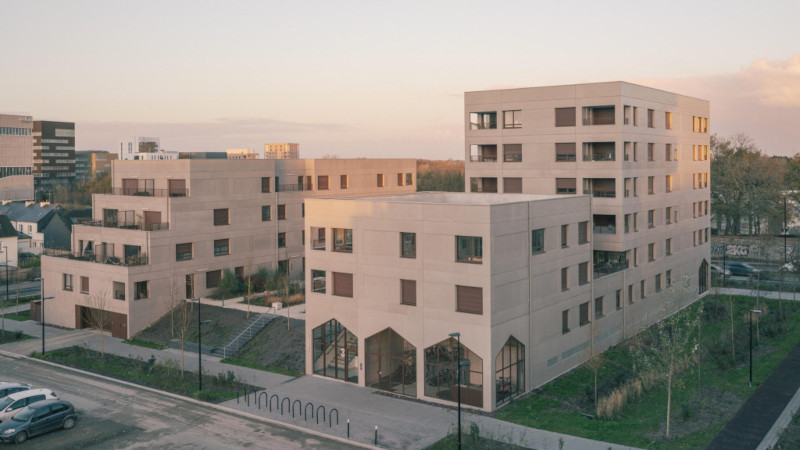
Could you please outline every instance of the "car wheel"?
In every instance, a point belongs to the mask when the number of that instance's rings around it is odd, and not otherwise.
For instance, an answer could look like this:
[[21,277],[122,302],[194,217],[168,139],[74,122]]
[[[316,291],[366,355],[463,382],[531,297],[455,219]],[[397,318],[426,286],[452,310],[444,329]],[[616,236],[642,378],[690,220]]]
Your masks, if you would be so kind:
[[21,444],[27,441],[28,437],[28,433],[24,431],[20,431],[22,432],[17,433],[15,437],[14,442],[17,444]]
[[75,419],[71,417],[68,418],[64,420],[63,427],[65,429],[70,429],[74,427],[75,423]]

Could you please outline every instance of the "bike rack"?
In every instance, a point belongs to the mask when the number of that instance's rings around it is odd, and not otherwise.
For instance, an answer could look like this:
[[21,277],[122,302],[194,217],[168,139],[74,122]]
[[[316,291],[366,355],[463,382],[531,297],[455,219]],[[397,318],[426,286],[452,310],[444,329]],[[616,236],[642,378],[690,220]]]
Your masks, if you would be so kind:
[[290,404],[291,407],[291,400],[287,397],[286,397],[281,400],[280,409],[281,415],[283,415],[284,407],[283,408],[284,402],[284,401]]
[[236,397],[237,403],[238,405],[240,401],[239,398],[239,392],[243,390],[244,398],[244,399],[248,407],[250,406],[249,401],[249,395],[246,387],[239,387],[237,388]]
[[257,404],[259,411],[261,407],[261,401],[262,395],[263,395],[266,401],[265,400],[265,407],[268,405],[266,405],[269,401],[269,399],[267,391],[266,390],[259,393],[257,399]]
[[302,411],[302,404],[301,400],[294,400],[296,401],[292,402],[292,418],[296,417],[295,416],[295,405],[299,403],[301,411]]
[[269,399],[269,410],[271,413],[272,409],[272,403],[271,401],[274,397],[276,400],[276,410],[279,406],[280,401],[280,397],[276,394],[272,394]]
[[332,428],[332,422],[331,420],[333,412],[336,411],[337,425],[338,427],[339,423],[339,414],[337,409],[336,408],[332,408],[329,413],[328,421],[329,423],[329,428]]
[[308,407],[311,406],[311,414],[312,420],[314,417],[314,407],[313,403],[309,402],[307,403],[306,404],[304,410],[304,420],[307,421],[307,419]]
[[319,424],[319,410],[322,409],[322,416],[323,424],[325,421],[325,413],[326,409],[325,409],[324,405],[319,405],[321,406],[317,407],[317,418],[316,416],[317,422],[315,423]]

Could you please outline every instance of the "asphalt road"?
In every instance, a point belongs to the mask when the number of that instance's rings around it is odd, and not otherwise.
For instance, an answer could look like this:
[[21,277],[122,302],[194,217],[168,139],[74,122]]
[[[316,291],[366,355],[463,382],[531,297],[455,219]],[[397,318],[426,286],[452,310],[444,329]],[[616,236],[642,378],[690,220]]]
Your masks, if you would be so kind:
[[[39,295],[41,290],[40,283],[39,281],[32,281],[28,282],[19,283],[19,296],[24,297],[34,295]],[[17,284],[10,284],[8,288],[10,299],[14,299],[17,294]],[[0,287],[0,298],[5,299],[6,297],[6,289],[4,285]],[[3,270],[0,270],[0,279],[4,276]]]
[[34,361],[0,355],[0,381],[27,382],[33,386],[49,388],[62,398],[74,404],[79,414],[79,420],[74,429],[56,431],[33,438],[20,448],[73,449],[239,449],[243,448],[296,449],[335,449],[356,448],[340,442],[219,410],[215,408],[92,376],[76,373]]

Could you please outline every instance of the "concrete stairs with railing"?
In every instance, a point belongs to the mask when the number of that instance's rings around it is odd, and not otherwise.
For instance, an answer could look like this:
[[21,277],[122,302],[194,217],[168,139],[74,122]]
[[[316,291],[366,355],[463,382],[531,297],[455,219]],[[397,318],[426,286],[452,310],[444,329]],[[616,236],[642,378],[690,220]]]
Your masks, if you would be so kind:
[[271,313],[267,312],[253,316],[234,333],[234,338],[224,346],[212,350],[210,354],[224,358],[231,357],[239,350],[251,340],[270,322],[277,317]]

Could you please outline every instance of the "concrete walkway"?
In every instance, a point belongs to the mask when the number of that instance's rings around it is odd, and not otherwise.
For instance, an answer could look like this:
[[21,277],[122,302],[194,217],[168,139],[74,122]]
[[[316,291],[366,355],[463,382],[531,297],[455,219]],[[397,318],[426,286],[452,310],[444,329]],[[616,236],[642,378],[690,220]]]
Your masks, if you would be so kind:
[[[350,439],[361,443],[373,444],[376,426],[378,426],[378,447],[397,449],[417,449],[426,447],[446,436],[449,431],[455,428],[456,413],[454,409],[388,396],[371,389],[329,379],[312,376],[292,377],[221,363],[219,358],[203,355],[203,372],[212,374],[234,372],[240,381],[266,388],[266,394],[250,394],[249,403],[243,398],[226,402],[222,405],[272,419],[341,437],[347,437],[347,421],[350,421]],[[464,412],[461,419],[466,430],[473,421],[479,426],[483,435],[514,443],[527,448],[580,450],[599,449],[622,449],[627,447],[516,425],[478,414]],[[47,350],[76,345],[100,350],[100,337],[96,330],[66,330],[46,327]],[[174,360],[180,365],[181,351],[173,349],[157,350],[125,344],[119,339],[104,334],[103,345],[105,352],[123,356],[140,357],[145,360],[153,356],[160,361]],[[41,350],[41,339],[1,345],[2,350],[25,355]],[[39,323],[7,321],[7,329],[17,330],[40,339],[41,327]],[[183,357],[186,370],[196,371],[198,362],[196,354],[185,353]],[[296,404],[310,411],[308,417],[297,408],[293,418],[290,405]],[[272,398],[272,410],[268,407],[266,399]],[[283,413],[280,407],[278,400],[284,405]],[[309,416],[314,408],[314,417]]]
[[[305,311],[306,307],[304,303],[278,309],[275,309],[271,307],[252,305],[249,306],[251,313],[261,314],[267,312],[278,316],[289,317],[292,319],[305,320]],[[241,297],[223,300],[218,300],[207,298],[201,298],[202,305],[209,305],[244,311],[248,311],[248,305],[245,303],[240,303],[244,299]]]
[[737,413],[714,438],[706,448],[708,450],[748,449],[755,449],[767,436],[771,429],[800,388],[800,344],[798,344],[746,401]]
[[[780,298],[784,300],[800,300],[800,294],[789,292],[769,291],[761,290],[759,294],[760,298],[778,299]],[[731,288],[720,288],[719,291],[721,295],[728,295],[755,296],[755,289]],[[709,292],[714,293],[713,289]]]

